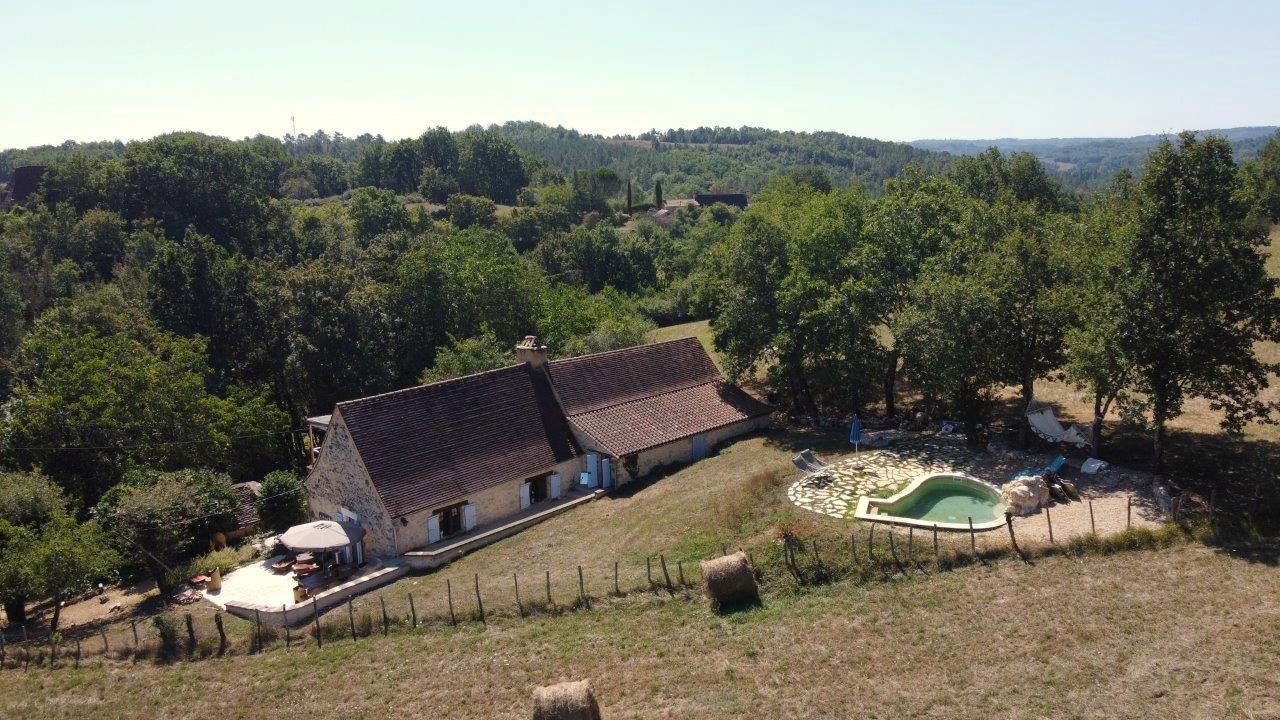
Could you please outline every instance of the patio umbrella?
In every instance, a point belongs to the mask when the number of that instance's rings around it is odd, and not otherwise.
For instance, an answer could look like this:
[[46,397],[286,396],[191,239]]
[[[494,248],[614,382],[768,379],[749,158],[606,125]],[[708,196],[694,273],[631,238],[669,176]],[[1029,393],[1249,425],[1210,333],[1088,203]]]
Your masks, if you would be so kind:
[[861,438],[861,422],[858,416],[856,414],[852,420],[849,437],[849,441],[851,444],[855,444],[855,452],[857,452],[857,447]]
[[296,551],[326,551],[344,548],[360,540],[364,534],[364,529],[357,524],[337,521],[317,521],[291,527],[278,540],[287,547]]

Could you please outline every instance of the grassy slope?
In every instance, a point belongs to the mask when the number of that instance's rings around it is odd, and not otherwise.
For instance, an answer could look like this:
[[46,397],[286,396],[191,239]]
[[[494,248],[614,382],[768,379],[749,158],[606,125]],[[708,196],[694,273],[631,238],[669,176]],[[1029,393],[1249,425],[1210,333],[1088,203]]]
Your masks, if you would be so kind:
[[[1274,597],[1274,569],[1194,548],[1096,559],[1046,558],[1030,569],[1010,562],[866,589],[843,584],[797,596],[774,593],[765,609],[721,620],[694,602],[661,600],[646,592],[598,603],[594,612],[515,620],[506,577],[518,569],[526,599],[539,594],[542,571],[552,569],[557,602],[567,602],[576,591],[575,565],[585,565],[588,594],[604,596],[611,587],[612,560],[621,560],[623,590],[643,585],[643,557],[652,552],[690,561],[720,545],[757,544],[768,527],[793,521],[780,484],[759,482],[760,472],[786,471],[788,457],[800,445],[821,444],[820,438],[778,433],[735,443],[717,456],[618,498],[604,498],[460,560],[439,573],[403,581],[359,601],[366,611],[385,598],[393,614],[402,614],[412,592],[422,617],[444,613],[441,588],[451,579],[462,617],[475,607],[466,592],[477,573],[497,617],[485,631],[473,624],[458,632],[437,626],[413,635],[170,667],[112,665],[81,670],[0,672],[0,716],[168,716],[207,701],[213,715],[250,718],[274,716],[269,708],[286,701],[313,717],[383,716],[392,703],[424,712],[435,703],[456,707],[455,717],[524,717],[529,687],[564,677],[592,677],[611,717],[779,715],[820,718],[831,714],[969,716],[1130,716],[1243,717],[1280,710],[1276,676],[1280,610]],[[649,342],[694,336],[711,349],[707,322],[655,329]],[[1042,382],[1040,391],[1072,408],[1070,390]],[[297,692],[297,685],[319,679],[329,692]],[[1182,421],[1211,426],[1195,408]],[[242,622],[228,622],[233,638],[247,633]],[[371,677],[367,682],[340,682],[341,677]],[[839,523],[806,515],[806,523]]]
[[287,706],[293,715],[317,719],[441,714],[454,718],[528,718],[531,687],[565,678],[593,678],[607,718],[874,717],[1022,718],[1061,717],[1273,717],[1280,708],[1280,612],[1273,568],[1195,547],[1091,559],[1047,558],[1030,567],[1012,561],[863,588],[842,583],[801,595],[770,598],[765,608],[719,619],[697,602],[625,602],[604,611],[424,631],[243,657],[167,667],[147,665],[0,672],[0,714],[7,717],[270,718]]

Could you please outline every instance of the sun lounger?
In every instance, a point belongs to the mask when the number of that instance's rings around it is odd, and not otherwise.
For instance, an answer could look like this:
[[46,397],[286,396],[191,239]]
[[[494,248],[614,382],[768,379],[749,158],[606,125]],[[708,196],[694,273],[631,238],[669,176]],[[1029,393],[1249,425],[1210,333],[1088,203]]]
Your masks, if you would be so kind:
[[801,455],[797,455],[792,461],[794,465],[808,476],[812,476],[822,474],[825,468],[820,467],[816,467],[811,464]]
[[806,449],[800,453],[799,457],[805,460],[806,463],[812,467],[823,468],[830,467],[830,464],[820,458],[810,449]]

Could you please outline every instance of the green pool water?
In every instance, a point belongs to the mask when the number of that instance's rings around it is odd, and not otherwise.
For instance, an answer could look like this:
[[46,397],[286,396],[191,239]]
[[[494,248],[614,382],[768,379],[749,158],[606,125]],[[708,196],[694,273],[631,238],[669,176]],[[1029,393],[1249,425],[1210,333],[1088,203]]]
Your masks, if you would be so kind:
[[908,496],[884,509],[885,514],[940,523],[967,523],[970,517],[975,524],[994,521],[1003,516],[1004,506],[998,494],[993,490],[951,477],[941,476],[928,479]]

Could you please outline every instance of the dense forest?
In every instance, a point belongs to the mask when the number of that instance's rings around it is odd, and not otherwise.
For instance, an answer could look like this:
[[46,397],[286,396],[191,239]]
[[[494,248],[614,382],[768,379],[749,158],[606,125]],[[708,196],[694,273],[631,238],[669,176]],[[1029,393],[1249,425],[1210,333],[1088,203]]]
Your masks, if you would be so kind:
[[[1062,372],[1095,404],[1094,448],[1105,453],[1102,419],[1120,415],[1151,430],[1152,465],[1161,468],[1165,429],[1190,397],[1206,398],[1223,411],[1227,431],[1274,416],[1262,393],[1277,369],[1255,356],[1255,342],[1280,339],[1280,307],[1262,258],[1268,223],[1280,218],[1280,136],[1240,163],[1226,139],[1188,134],[1156,144],[1139,173],[1120,172],[1103,190],[1086,196],[1070,192],[1032,154],[989,152],[957,158],[835,135],[704,129],[607,140],[527,123],[452,132],[439,127],[407,140],[317,135],[233,141],[190,132],[123,144],[72,145],[5,154],[6,162],[48,162],[39,191],[0,214],[0,459],[0,598],[14,621],[28,598],[61,598],[110,573],[149,574],[166,589],[232,516],[231,481],[266,479],[274,506],[260,508],[269,525],[286,526],[303,512],[299,480],[308,455],[302,421],[342,400],[505,365],[518,338],[537,333],[558,357],[634,345],[655,325],[708,318],[732,376],[764,375],[767,399],[797,420],[846,417],[873,404],[889,418],[898,413],[897,378],[919,391],[912,413],[959,417],[973,443],[986,440],[997,389],[1013,384],[1029,399],[1039,378]],[[758,189],[748,209],[688,206],[660,219],[642,211],[658,187],[702,189],[703,182]]]
[[[1118,171],[1140,173],[1147,157],[1162,141],[1172,139],[1172,135],[1143,135],[1126,138],[1066,138],[1022,139],[1010,138],[975,140],[923,139],[910,142],[916,147],[959,155],[975,155],[994,146],[1004,153],[1030,153],[1045,163],[1058,180],[1072,188],[1096,190],[1105,187]],[[1229,141],[1238,159],[1254,157],[1280,127],[1266,126],[1205,130],[1201,134],[1221,137]]]

